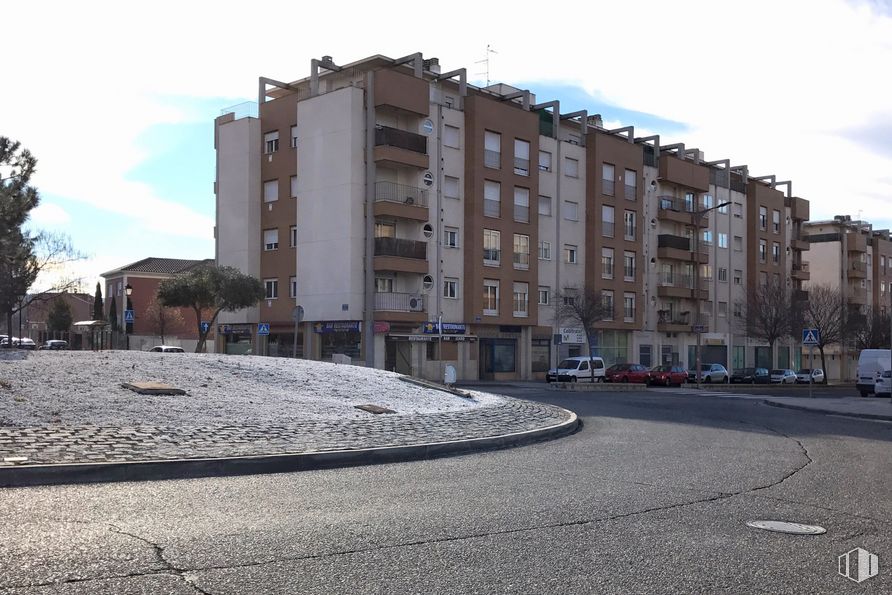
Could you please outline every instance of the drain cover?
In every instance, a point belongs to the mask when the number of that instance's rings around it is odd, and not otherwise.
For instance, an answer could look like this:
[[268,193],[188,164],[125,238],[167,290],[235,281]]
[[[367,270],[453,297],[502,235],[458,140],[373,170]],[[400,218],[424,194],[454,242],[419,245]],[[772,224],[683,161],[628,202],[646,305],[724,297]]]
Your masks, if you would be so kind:
[[826,529],[816,525],[807,525],[799,523],[768,520],[758,520],[756,521],[747,521],[747,525],[754,528],[776,532],[799,535],[818,535],[826,533]]

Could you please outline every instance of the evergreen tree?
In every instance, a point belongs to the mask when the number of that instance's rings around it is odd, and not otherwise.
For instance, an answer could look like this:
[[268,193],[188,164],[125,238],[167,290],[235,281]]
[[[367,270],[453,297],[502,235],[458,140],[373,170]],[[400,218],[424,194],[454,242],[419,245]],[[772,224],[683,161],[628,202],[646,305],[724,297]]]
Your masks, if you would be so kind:
[[94,299],[93,312],[93,320],[103,320],[103,300],[101,290],[100,282],[96,282],[96,287]]
[[47,326],[49,331],[64,332],[69,331],[73,320],[71,309],[69,304],[62,293],[54,300],[47,317]]
[[117,308],[116,297],[113,295],[111,299],[109,311],[108,316],[108,320],[110,324],[112,332],[115,332],[119,330],[118,323],[117,312]]

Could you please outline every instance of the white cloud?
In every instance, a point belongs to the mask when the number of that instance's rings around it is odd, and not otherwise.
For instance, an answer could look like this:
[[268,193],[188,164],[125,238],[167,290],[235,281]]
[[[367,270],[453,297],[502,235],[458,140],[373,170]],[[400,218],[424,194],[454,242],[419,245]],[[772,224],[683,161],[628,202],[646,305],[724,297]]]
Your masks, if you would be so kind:
[[70,217],[67,211],[58,205],[50,203],[42,203],[30,213],[30,222],[38,228],[49,226],[53,227],[66,225],[70,221]]

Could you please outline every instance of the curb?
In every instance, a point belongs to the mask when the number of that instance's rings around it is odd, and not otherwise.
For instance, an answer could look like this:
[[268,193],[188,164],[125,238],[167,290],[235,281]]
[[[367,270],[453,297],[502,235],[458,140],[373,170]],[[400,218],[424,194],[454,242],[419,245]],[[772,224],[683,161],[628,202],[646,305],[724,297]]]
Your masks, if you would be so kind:
[[816,413],[816,414],[840,416],[867,419],[886,421],[892,421],[892,415],[883,415],[866,413],[838,411],[813,408],[790,404],[764,399],[763,404],[774,407]]
[[585,382],[553,382],[548,384],[548,390],[555,391],[582,392],[631,392],[643,390],[645,385],[637,383],[633,384],[629,383]]
[[152,460],[135,462],[60,464],[13,467],[0,469],[0,487],[46,486],[51,485],[183,479],[277,473],[339,468],[366,465],[424,460],[482,451],[510,448],[558,438],[574,433],[582,425],[574,412],[564,409],[571,415],[570,419],[552,426],[508,434],[446,442],[423,443],[415,445],[348,450],[222,458]]

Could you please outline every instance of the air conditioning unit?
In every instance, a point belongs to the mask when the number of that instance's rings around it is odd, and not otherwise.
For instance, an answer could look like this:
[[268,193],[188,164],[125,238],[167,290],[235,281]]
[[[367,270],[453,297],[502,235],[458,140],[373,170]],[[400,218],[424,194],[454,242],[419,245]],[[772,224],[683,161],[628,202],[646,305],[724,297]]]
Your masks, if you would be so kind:
[[424,305],[423,297],[419,295],[409,297],[409,307],[410,311],[417,312],[423,311]]

